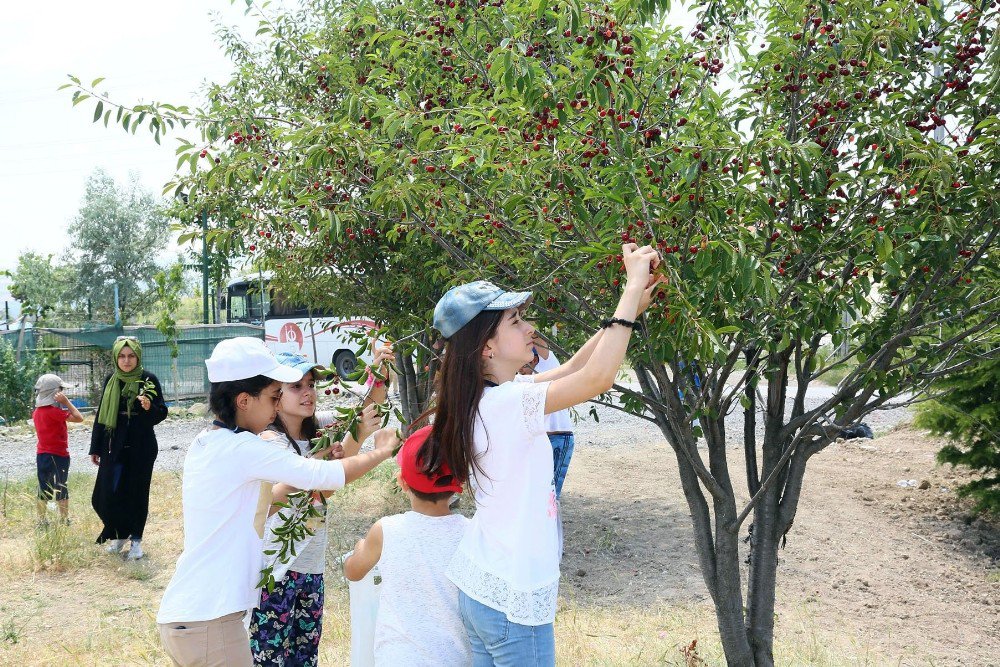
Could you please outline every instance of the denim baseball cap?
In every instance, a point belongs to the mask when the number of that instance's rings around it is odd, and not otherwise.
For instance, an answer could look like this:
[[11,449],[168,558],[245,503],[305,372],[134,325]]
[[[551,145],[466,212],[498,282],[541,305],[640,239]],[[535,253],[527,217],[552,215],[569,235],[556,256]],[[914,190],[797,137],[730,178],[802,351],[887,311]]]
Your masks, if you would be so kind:
[[325,366],[311,361],[303,355],[297,353],[285,352],[281,352],[274,355],[280,364],[294,368],[300,371],[305,375],[314,369],[318,369],[322,371],[326,370]]
[[483,311],[500,311],[520,306],[528,301],[532,296],[531,292],[508,292],[487,281],[481,280],[453,287],[437,302],[434,313],[433,326],[440,331],[444,338],[449,338]]

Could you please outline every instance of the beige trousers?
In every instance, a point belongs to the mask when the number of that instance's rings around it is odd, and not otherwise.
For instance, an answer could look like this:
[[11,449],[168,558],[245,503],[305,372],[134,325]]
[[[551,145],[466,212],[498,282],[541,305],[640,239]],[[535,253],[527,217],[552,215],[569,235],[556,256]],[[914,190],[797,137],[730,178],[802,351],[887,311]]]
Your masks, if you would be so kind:
[[160,638],[166,652],[176,667],[252,667],[252,661],[248,634],[243,622],[245,612],[236,612],[225,616],[207,621],[189,622],[178,622],[159,624]]

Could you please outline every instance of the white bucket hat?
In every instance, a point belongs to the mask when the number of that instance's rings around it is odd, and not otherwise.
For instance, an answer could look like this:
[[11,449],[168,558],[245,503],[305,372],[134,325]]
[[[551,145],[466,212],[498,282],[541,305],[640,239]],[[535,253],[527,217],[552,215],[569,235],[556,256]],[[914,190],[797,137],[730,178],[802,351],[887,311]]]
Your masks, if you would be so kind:
[[205,361],[208,372],[209,381],[213,383],[240,380],[262,375],[281,382],[295,382],[301,379],[304,374],[299,369],[279,363],[273,354],[260,339],[249,337],[237,337],[221,341],[214,349],[210,358]]
[[38,407],[58,404],[54,397],[55,393],[75,386],[64,382],[57,374],[43,374],[36,382],[34,387],[37,393],[35,404]]

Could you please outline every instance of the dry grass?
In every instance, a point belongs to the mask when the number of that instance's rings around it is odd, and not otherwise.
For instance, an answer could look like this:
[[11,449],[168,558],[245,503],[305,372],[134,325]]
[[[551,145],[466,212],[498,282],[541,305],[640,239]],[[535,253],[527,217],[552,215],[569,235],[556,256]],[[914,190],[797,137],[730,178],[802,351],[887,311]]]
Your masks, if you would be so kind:
[[[0,665],[166,665],[153,618],[182,546],[179,474],[155,474],[151,500],[151,516],[143,543],[149,557],[140,563],[126,563],[92,543],[100,527],[88,504],[94,477],[73,474],[70,484],[72,526],[35,531],[34,484],[27,482],[12,483],[7,492],[7,516],[0,529]],[[563,598],[556,620],[556,637],[560,665],[628,666],[641,665],[724,665],[716,634],[713,613],[709,605],[639,607],[603,606]],[[885,663],[867,647],[855,645],[812,616],[806,606],[779,621],[778,663],[790,665],[861,665]],[[405,498],[393,488],[394,467],[386,464],[361,481],[336,496],[331,512],[331,556],[347,551],[376,518],[406,509]],[[326,604],[321,664],[346,666],[349,662],[350,624],[347,588],[336,572],[328,571]],[[465,498],[459,506],[468,513],[472,503]],[[615,548],[616,536],[609,534],[607,548]]]

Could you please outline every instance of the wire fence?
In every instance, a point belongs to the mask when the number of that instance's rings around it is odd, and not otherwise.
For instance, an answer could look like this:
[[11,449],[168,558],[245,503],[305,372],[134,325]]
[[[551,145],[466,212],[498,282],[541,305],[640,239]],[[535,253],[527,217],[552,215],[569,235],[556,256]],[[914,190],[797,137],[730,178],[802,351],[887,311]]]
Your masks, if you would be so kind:
[[142,366],[159,378],[166,400],[204,397],[209,389],[205,361],[219,341],[237,336],[264,337],[263,327],[244,324],[179,326],[177,341],[179,353],[175,359],[171,355],[171,346],[164,335],[153,326],[104,327],[72,329],[35,328],[22,331],[0,331],[0,339],[5,340],[21,355],[37,355],[43,357],[52,371],[74,386],[64,392],[80,408],[94,407],[99,400],[104,381],[114,368],[110,350],[116,338],[122,335],[134,336],[142,345]]

